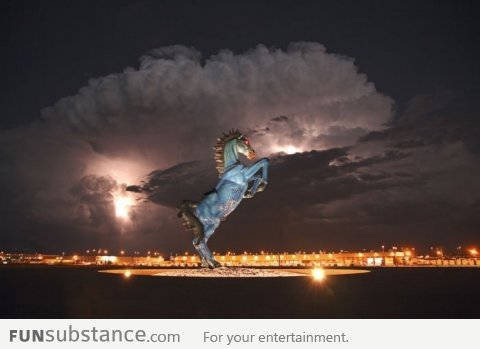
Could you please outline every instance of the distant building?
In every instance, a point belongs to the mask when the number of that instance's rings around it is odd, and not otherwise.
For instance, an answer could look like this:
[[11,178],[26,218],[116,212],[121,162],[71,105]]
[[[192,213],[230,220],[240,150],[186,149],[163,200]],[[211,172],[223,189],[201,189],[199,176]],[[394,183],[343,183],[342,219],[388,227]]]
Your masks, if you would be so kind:
[[[352,266],[383,266],[410,265],[415,261],[411,252],[403,251],[394,251],[390,252],[351,252],[329,253],[297,253],[293,254],[289,253],[277,254],[242,254],[238,255],[232,254],[220,255],[214,256],[223,266],[242,266],[299,267],[328,266],[337,267]],[[178,266],[194,266],[200,263],[199,257],[195,255],[185,255],[173,257],[173,265]]]
[[[223,266],[280,267],[353,267],[410,266],[414,265],[423,266],[475,266],[479,265],[476,255],[468,257],[464,256],[450,257],[437,253],[433,256],[416,256],[414,248],[398,250],[395,247],[388,251],[352,252],[343,251],[336,253],[315,252],[311,253],[282,253],[278,254],[264,253],[257,254],[247,253],[240,254],[230,253],[214,256]],[[0,263],[9,264],[94,265],[145,266],[156,266],[195,267],[200,265],[199,256],[186,254],[178,256],[172,256],[168,261],[156,253],[145,256],[139,256],[137,251],[134,256],[125,256],[123,250],[120,256],[102,254],[72,255],[57,255],[14,253],[0,253]]]

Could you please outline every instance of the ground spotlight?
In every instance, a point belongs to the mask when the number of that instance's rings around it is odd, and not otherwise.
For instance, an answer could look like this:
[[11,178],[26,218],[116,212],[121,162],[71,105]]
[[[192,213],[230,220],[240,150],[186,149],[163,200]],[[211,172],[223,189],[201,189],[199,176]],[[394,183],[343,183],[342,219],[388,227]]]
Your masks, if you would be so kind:
[[320,282],[322,282],[325,278],[325,271],[321,268],[315,268],[313,269],[312,270],[312,277],[315,281]]

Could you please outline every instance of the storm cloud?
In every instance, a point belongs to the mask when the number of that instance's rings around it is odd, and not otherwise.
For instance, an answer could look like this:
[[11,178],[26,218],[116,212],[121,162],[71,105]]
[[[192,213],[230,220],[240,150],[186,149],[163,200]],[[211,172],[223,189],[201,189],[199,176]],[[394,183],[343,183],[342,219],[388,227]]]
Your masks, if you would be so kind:
[[[103,246],[141,248],[151,247],[169,251],[189,248],[190,237],[176,221],[176,205],[184,198],[198,199],[215,184],[212,145],[221,133],[234,127],[243,130],[260,156],[272,156],[271,182],[266,191],[243,204],[221,228],[229,234],[218,234],[212,243],[219,248],[260,249],[275,237],[278,247],[288,249],[339,245],[334,236],[342,233],[361,242],[370,234],[373,242],[382,238],[382,218],[396,211],[400,227],[404,208],[422,204],[430,194],[438,194],[432,200],[437,208],[425,213],[431,218],[443,211],[440,202],[454,203],[462,213],[478,210],[477,186],[466,199],[454,201],[454,193],[461,189],[446,184],[456,168],[467,170],[477,161],[477,155],[466,146],[462,134],[453,140],[431,130],[438,120],[425,120],[424,134],[420,134],[411,121],[445,109],[433,98],[416,98],[401,122],[393,119],[393,100],[377,91],[366,75],[360,73],[352,58],[329,53],[318,43],[292,43],[286,51],[260,46],[240,54],[225,50],[204,59],[194,48],[171,46],[153,50],[141,58],[139,67],[91,80],[76,95],[64,98],[42,112],[38,121],[26,127],[4,131],[1,135],[0,171],[2,216],[8,231],[0,236],[0,243],[6,248],[21,245],[33,248],[72,246],[84,247]],[[127,195],[134,200],[128,221],[122,221],[115,217],[115,198],[119,195]],[[124,193],[127,185],[140,184],[153,188],[149,196]],[[433,151],[444,160],[441,167],[427,155]],[[458,167],[453,166],[449,156],[457,157]]]
[[[211,158],[211,147],[218,134],[235,126],[252,135],[258,152],[263,155],[279,152],[300,151],[352,144],[361,136],[373,130],[382,130],[391,119],[392,100],[376,91],[365,75],[359,74],[353,59],[328,53],[322,45],[314,43],[294,43],[285,51],[259,46],[240,55],[226,50],[205,59],[194,49],[181,46],[173,46],[156,49],[141,58],[139,69],[127,68],[124,72],[93,79],[74,96],[62,98],[53,106],[42,111],[40,119],[30,126],[2,132],[1,185],[7,189],[2,193],[3,214],[16,240],[25,240],[36,246],[40,245],[47,225],[57,239],[68,241],[72,236],[86,234],[88,241],[111,235],[124,238],[141,226],[143,233],[150,231],[161,237],[171,232],[158,232],[159,227],[170,215],[143,214],[152,210],[139,205],[134,208],[129,228],[114,218],[113,197],[128,184],[135,183],[155,168],[166,168],[187,161]],[[3,235],[2,240],[8,247],[11,235]]]
[[[270,172],[271,180],[267,191],[246,202],[238,208],[235,215],[222,224],[221,231],[226,232],[212,240],[212,245],[220,247],[232,243],[241,250],[263,249],[288,250],[293,246],[300,250],[313,251],[319,244],[339,249],[378,248],[381,244],[425,247],[431,245],[454,246],[460,242],[474,243],[478,235],[477,228],[480,224],[480,185],[477,179],[480,175],[480,160],[474,140],[468,136],[480,130],[480,124],[474,122],[464,123],[454,116],[423,114],[424,122],[406,123],[400,120],[388,130],[370,135],[354,146],[286,155],[272,156]],[[152,173],[148,183],[150,187],[149,197],[153,201],[162,200],[165,205],[177,193],[197,193],[190,198],[198,199],[202,196],[194,188],[208,188],[208,165],[186,163],[166,170]],[[178,172],[180,179],[188,166],[191,180],[186,187],[172,178],[176,178],[173,173]],[[277,239],[271,243],[272,235]]]

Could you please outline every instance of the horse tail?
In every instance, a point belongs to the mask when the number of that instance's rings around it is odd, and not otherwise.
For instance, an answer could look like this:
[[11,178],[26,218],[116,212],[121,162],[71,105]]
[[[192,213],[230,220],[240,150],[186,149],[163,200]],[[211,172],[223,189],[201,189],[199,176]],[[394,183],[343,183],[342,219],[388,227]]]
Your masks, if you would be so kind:
[[188,230],[192,230],[197,241],[203,240],[204,234],[204,229],[203,225],[196,215],[195,210],[197,203],[193,201],[185,200],[181,204],[179,209],[178,218],[182,219],[182,225],[186,227]]

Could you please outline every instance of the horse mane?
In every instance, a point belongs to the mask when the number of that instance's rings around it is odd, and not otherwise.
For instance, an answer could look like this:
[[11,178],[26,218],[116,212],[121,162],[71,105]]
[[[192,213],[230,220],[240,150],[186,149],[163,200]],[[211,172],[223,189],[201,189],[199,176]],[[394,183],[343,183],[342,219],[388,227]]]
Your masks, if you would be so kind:
[[224,171],[224,152],[226,144],[230,141],[234,139],[239,139],[244,135],[237,129],[232,129],[228,132],[223,134],[221,138],[217,138],[217,142],[213,149],[215,150],[215,154],[216,168],[220,176],[222,176]]

